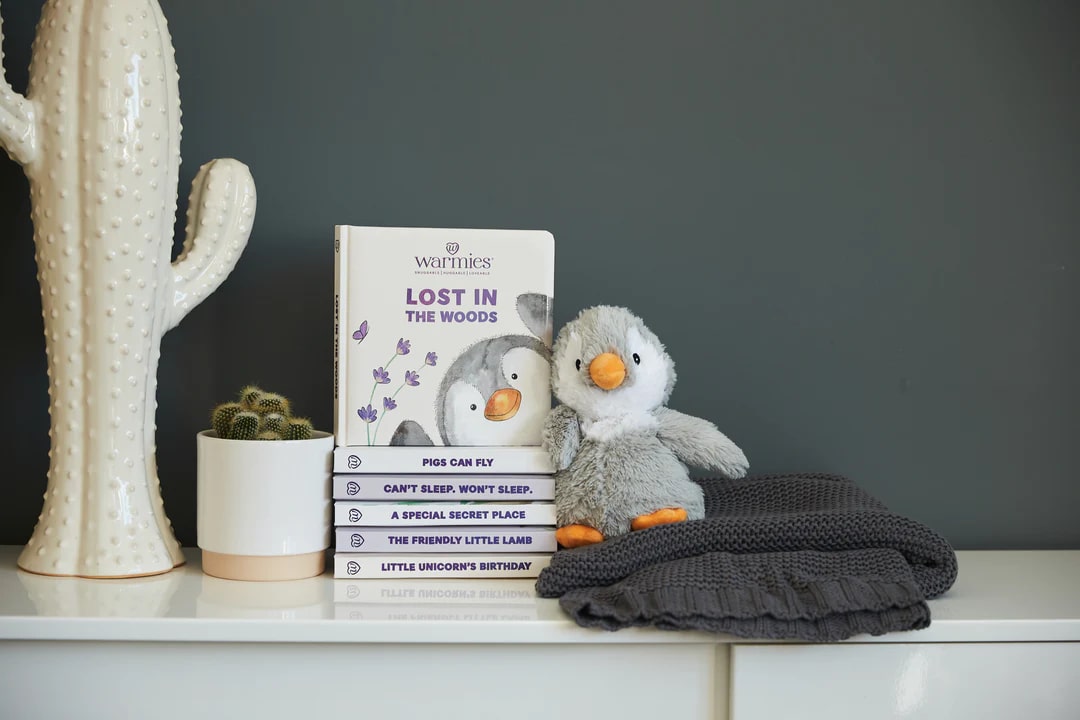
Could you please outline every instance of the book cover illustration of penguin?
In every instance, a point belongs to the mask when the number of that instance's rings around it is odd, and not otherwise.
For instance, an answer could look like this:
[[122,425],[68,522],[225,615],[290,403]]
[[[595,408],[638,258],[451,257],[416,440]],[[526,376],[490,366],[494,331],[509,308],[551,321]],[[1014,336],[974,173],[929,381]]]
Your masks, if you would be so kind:
[[[518,314],[532,335],[506,334],[478,341],[467,348],[451,363],[441,381],[436,400],[436,416],[437,432],[444,445],[461,446],[539,445],[543,424],[551,408],[550,370],[552,337],[552,299],[544,294],[526,293],[518,296],[516,304]],[[396,446],[430,446],[434,444],[429,434],[414,420],[405,420],[398,425],[389,444]]]
[[702,488],[689,477],[688,464],[720,473],[727,478],[745,477],[749,464],[743,451],[708,421],[666,408],[676,378],[674,363],[655,334],[634,314],[622,307],[598,306],[586,309],[561,329],[554,345],[551,376],[555,399],[560,403],[550,412],[543,429],[543,444],[550,453],[555,467],[556,539],[561,546],[571,548],[594,543],[661,524],[699,519],[705,515]]

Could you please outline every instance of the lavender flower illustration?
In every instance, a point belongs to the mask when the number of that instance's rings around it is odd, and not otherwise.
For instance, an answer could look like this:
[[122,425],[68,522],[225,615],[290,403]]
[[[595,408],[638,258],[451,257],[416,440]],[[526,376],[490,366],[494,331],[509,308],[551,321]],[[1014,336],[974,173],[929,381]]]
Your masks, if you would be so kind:
[[[383,366],[378,367],[372,370],[374,382],[369,397],[368,407],[371,407],[374,401],[374,395],[378,386],[390,383],[390,377],[387,370],[396,358],[409,353],[411,344],[409,340],[404,338],[399,338],[394,353]],[[373,441],[370,425],[367,429],[367,443],[370,447]],[[365,329],[365,338],[366,336],[366,330],[362,324],[361,329]]]
[[371,404],[361,408],[357,411],[359,416],[364,422],[369,424],[376,421],[378,412],[377,410],[373,408]]
[[433,352],[426,353],[426,355],[423,363],[414,370],[406,370],[404,374],[404,380],[390,397],[383,397],[383,407],[386,412],[378,419],[373,433],[369,431],[369,440],[368,444],[370,445],[377,439],[380,426],[387,413],[397,407],[396,397],[406,386],[415,387],[420,385],[420,379],[419,370],[427,366],[434,366],[437,360],[437,355]]
[[[384,396],[382,402],[382,415],[380,416],[374,402],[375,392],[379,386],[389,384],[391,379],[388,369],[397,357],[411,354],[411,341],[403,337],[398,339],[393,353],[384,365],[372,369],[373,384],[369,396],[368,404],[357,411],[359,416],[366,424],[367,444],[372,446],[377,439],[380,426],[387,413],[396,409],[398,405],[396,398],[398,393],[407,386],[412,387],[420,386],[419,371],[425,367],[435,367],[438,361],[438,356],[434,351],[426,353],[423,362],[414,370],[405,370],[404,380],[390,396]],[[353,335],[354,340],[361,342],[368,336],[369,323],[365,320]],[[374,422],[374,432],[371,427]]]

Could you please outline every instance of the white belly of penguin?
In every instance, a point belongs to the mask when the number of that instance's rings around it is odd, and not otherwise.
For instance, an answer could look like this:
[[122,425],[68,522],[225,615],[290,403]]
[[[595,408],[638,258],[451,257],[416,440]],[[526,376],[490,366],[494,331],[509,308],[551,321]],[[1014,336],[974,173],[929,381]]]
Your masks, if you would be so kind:
[[593,420],[583,419],[581,425],[583,434],[585,438],[598,443],[610,442],[630,434],[655,434],[659,428],[659,422],[653,414],[648,412],[636,412]]

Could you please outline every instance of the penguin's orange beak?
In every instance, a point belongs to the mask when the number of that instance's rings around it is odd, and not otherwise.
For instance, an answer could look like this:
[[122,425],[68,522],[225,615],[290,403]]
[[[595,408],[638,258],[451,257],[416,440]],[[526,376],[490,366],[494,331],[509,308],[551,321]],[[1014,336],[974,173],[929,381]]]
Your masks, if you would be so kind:
[[485,406],[484,415],[487,420],[494,421],[503,421],[512,418],[519,409],[522,395],[518,390],[511,388],[502,388],[493,393]]
[[626,368],[619,356],[613,353],[602,353],[594,358],[589,365],[589,374],[595,384],[603,390],[611,390],[620,386],[626,378]]

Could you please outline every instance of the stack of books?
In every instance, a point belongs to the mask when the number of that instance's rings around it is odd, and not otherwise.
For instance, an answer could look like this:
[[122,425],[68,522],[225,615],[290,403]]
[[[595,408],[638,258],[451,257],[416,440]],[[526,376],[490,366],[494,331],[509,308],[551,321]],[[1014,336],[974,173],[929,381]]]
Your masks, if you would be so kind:
[[556,548],[552,469],[548,455],[539,447],[439,447],[417,448],[383,447],[359,448],[336,448],[333,487],[335,509],[334,578],[532,578],[547,566]]
[[554,238],[545,231],[364,227],[343,225],[335,227],[335,578],[402,577],[536,577],[556,549],[551,460],[540,447],[543,424],[551,408],[550,369],[553,330]]

